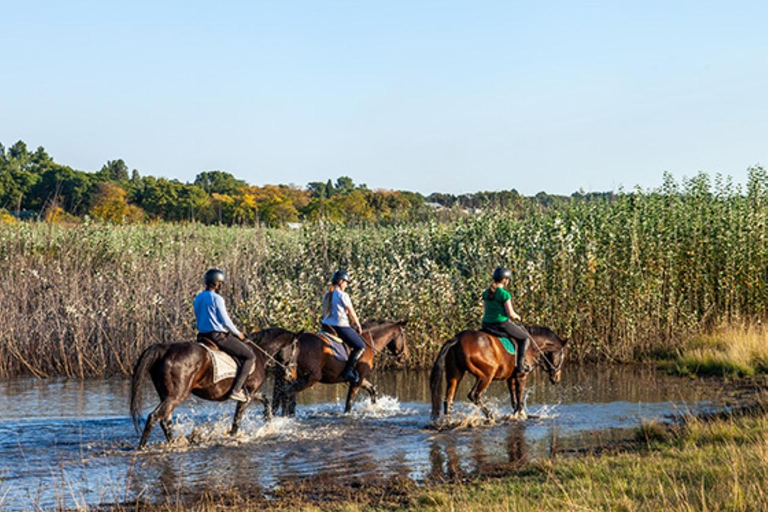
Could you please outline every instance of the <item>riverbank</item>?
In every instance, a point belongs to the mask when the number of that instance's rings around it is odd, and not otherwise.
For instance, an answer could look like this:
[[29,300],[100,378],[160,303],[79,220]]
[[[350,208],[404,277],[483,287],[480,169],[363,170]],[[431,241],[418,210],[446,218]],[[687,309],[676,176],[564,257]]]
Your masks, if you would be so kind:
[[477,474],[463,474],[460,468],[418,484],[410,479],[401,477],[379,480],[371,478],[325,480],[318,478],[298,483],[287,483],[266,495],[258,488],[238,486],[237,491],[185,496],[181,494],[161,504],[134,502],[105,507],[100,510],[115,512],[245,512],[268,509],[290,511],[355,511],[424,510],[438,512],[469,510],[484,512],[511,511],[618,510],[665,510],[672,511],[713,510],[760,511],[768,499],[768,378],[741,379],[733,388],[729,411],[682,417],[671,423],[646,422],[636,430],[633,437],[577,450],[553,450],[548,459],[497,465],[496,469]]

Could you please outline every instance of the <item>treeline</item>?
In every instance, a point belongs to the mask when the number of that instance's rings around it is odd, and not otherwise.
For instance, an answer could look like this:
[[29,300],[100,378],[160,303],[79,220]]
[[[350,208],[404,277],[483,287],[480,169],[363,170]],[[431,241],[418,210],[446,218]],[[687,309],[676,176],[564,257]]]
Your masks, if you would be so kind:
[[[533,205],[546,207],[569,201],[569,197],[548,195],[542,192],[531,198],[520,195],[516,190],[487,192],[458,195],[435,193],[428,196],[408,191],[372,190],[363,184],[356,185],[350,177],[310,183],[304,188],[291,185],[251,185],[227,172],[216,170],[200,172],[192,183],[152,176],[141,176],[137,169],[130,170],[122,159],[107,161],[97,173],[85,172],[58,163],[41,147],[31,152],[22,140],[7,148],[0,144],[0,219],[31,218],[57,222],[76,222],[85,216],[119,224],[157,220],[170,221],[192,221],[206,224],[283,226],[288,223],[320,219],[352,225],[373,224],[385,225],[476,211],[487,208],[515,209]],[[594,196],[578,194],[571,196],[588,199]]]

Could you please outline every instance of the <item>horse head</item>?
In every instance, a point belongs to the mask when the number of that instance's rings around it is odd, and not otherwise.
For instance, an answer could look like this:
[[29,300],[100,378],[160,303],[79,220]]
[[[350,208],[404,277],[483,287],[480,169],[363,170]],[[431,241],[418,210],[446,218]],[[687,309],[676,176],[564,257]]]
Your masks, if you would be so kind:
[[534,350],[534,360],[547,371],[551,383],[556,384],[561,381],[563,364],[566,358],[565,351],[566,345],[568,340],[561,338],[547,327],[537,326],[525,326],[528,331],[531,335],[533,343],[529,350]]
[[298,339],[304,332],[296,333],[280,328],[272,327],[251,334],[249,337],[258,347],[264,351],[270,361],[282,367],[284,379],[288,382],[292,382],[297,379],[297,374],[299,347]]
[[400,366],[404,365],[409,356],[409,351],[407,343],[406,328],[407,320],[394,323],[397,327],[391,340],[387,345],[387,347],[390,352],[396,359],[396,363]]
[[293,333],[293,338],[291,344],[281,349],[285,352],[286,348],[289,352],[286,359],[282,359],[287,361],[285,374],[284,375],[285,380],[290,383],[294,381],[298,378],[298,370],[299,340],[300,336],[304,334],[303,330],[297,333]]

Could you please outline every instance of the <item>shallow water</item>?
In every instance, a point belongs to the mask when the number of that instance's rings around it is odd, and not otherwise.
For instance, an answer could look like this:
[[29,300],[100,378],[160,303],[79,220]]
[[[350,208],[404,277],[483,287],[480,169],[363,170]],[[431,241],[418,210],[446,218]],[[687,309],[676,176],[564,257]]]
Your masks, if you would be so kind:
[[[235,403],[218,404],[192,398],[175,410],[175,432],[186,434],[187,440],[165,446],[159,426],[153,434],[151,447],[138,454],[132,450],[138,439],[128,415],[129,380],[79,381],[26,379],[0,382],[0,509],[12,511],[75,507],[134,499],[138,496],[158,500],[187,493],[229,488],[240,484],[270,492],[289,480],[308,478],[359,478],[401,475],[420,481],[490,472],[502,465],[512,465],[547,456],[554,450],[605,442],[644,421],[712,407],[717,399],[715,390],[690,381],[666,376],[645,367],[565,368],[562,384],[554,386],[541,376],[534,376],[528,397],[528,412],[540,417],[523,422],[500,420],[488,426],[464,399],[472,382],[466,378],[457,394],[456,416],[464,420],[464,427],[439,432],[429,429],[428,378],[427,372],[390,372],[373,376],[382,398],[374,405],[361,392],[351,415],[341,415],[346,389],[342,386],[318,386],[301,394],[296,418],[279,418],[264,424],[261,405],[249,408],[240,436],[227,437]],[[500,416],[512,412],[505,384],[494,382],[486,395]],[[146,390],[147,413],[157,402],[154,391]]]

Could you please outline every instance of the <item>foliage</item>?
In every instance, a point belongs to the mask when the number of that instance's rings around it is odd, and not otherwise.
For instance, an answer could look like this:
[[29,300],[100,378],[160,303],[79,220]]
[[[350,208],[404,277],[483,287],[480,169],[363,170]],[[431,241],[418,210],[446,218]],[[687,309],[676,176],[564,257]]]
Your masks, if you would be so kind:
[[[276,325],[295,330],[316,328],[320,299],[332,271],[343,266],[356,276],[350,293],[363,318],[408,318],[412,365],[430,365],[439,344],[458,331],[478,326],[481,313],[478,298],[495,266],[502,264],[513,269],[512,296],[526,323],[548,325],[569,341],[571,359],[633,360],[660,353],[676,354],[692,334],[709,332],[723,324],[764,322],[768,306],[768,177],[762,168],[754,168],[745,192],[725,180],[700,175],[678,184],[669,177],[660,189],[618,194],[615,198],[573,199],[550,209],[531,203],[518,210],[492,210],[438,222],[434,220],[350,227],[324,221],[306,223],[299,230],[171,224],[104,227],[87,222],[69,229],[27,223],[0,227],[0,279],[24,284],[0,290],[0,300],[7,306],[0,329],[0,375],[28,372],[85,376],[127,372],[140,351],[152,342],[194,337],[191,302],[203,271],[210,266],[225,268],[232,279],[226,293],[235,319],[248,328]],[[294,188],[245,187],[233,197],[219,195],[213,203],[248,224],[256,214],[274,224],[291,218]],[[284,198],[270,210],[263,207],[264,198]],[[337,196],[324,203],[330,208]]]

